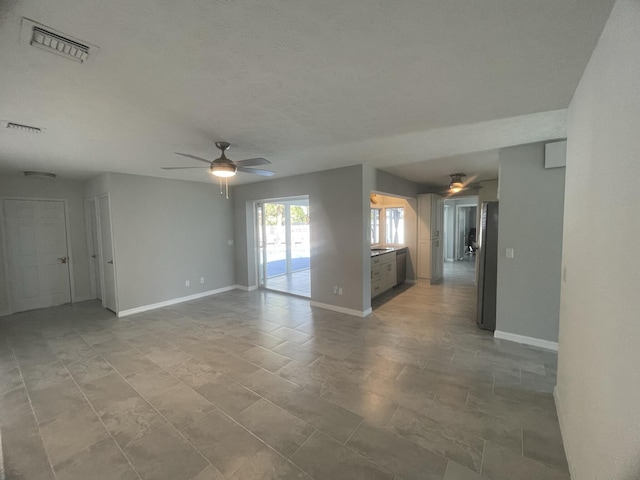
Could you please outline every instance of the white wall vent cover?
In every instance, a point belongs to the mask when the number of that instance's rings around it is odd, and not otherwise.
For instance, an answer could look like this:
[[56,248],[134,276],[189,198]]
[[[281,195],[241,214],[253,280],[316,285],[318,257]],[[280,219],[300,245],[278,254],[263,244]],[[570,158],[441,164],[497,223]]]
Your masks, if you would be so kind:
[[40,49],[53,53],[80,63],[85,63],[97,54],[99,48],[84,41],[75,38],[23,17],[21,29],[21,43],[33,46]]

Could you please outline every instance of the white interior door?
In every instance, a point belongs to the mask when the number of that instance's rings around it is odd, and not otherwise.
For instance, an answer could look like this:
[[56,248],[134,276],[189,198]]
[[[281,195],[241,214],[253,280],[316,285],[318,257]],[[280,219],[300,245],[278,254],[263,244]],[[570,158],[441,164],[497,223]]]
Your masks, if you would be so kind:
[[97,210],[96,200],[92,198],[85,201],[88,247],[90,258],[90,272],[96,299],[101,300],[103,295],[101,265],[99,250]]
[[64,304],[71,302],[69,262],[65,208],[63,201],[31,200],[17,200],[5,199],[3,203],[7,246],[11,309],[15,312]]
[[98,206],[100,249],[99,257],[101,264],[103,287],[103,306],[114,312],[117,312],[117,306],[115,276],[115,270],[113,248],[109,196],[103,196],[98,198]]

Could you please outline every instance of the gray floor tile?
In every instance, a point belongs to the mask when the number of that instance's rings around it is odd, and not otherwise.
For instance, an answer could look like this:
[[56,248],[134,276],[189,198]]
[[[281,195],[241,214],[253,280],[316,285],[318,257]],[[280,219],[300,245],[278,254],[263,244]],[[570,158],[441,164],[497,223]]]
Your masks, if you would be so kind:
[[163,417],[119,375],[115,374],[106,376],[84,385],[83,390],[105,426],[121,447],[125,447],[132,441],[140,437],[150,430],[166,423]]
[[54,467],[77,454],[86,448],[109,436],[107,431],[93,411],[87,406],[83,408],[65,412],[52,419],[40,424],[40,431],[51,462]]
[[74,456],[55,466],[56,480],[134,480],[139,478],[135,471],[111,438],[106,438]]
[[181,383],[153,396],[147,397],[147,400],[170,422],[179,429],[195,422],[209,413],[215,408],[209,401],[185,384]]
[[491,480],[510,480],[514,479],[523,480],[570,480],[569,475],[538,462],[534,461],[508,449],[492,443],[488,442],[486,446],[482,471],[482,479]]
[[237,470],[230,480],[313,480],[309,476],[283,457],[269,450],[260,450]]
[[214,466],[210,465],[201,472],[192,479],[194,480],[225,480],[225,478]]
[[251,390],[264,397],[281,406],[293,397],[298,395],[303,390],[300,386],[288,381],[287,380],[264,369],[259,370],[239,381],[244,385]]
[[144,480],[190,480],[198,474],[207,466],[208,462],[169,425],[165,425],[147,432],[141,437],[132,442],[124,449],[135,469]]
[[484,440],[450,424],[439,422],[424,416],[419,415],[400,407],[388,424],[388,428],[405,438],[424,448],[456,462],[478,472],[480,471],[484,446]]
[[346,445],[355,450],[373,462],[396,475],[408,480],[426,479],[431,480],[442,480],[448,461],[443,457],[421,447],[385,429],[364,422],[349,440]]
[[172,375],[185,383],[195,389],[213,381],[223,374],[217,371],[216,371],[214,367],[205,362],[192,358],[184,362],[167,368],[166,370]]
[[279,407],[264,399],[260,399],[241,412],[235,417],[237,421],[270,446],[287,458],[294,453],[298,448],[313,432],[315,428],[307,423]]
[[394,480],[394,474],[382,470],[374,464],[359,454],[321,433],[316,431],[291,458],[293,462],[317,480]]
[[318,359],[323,354],[313,351],[310,347],[305,347],[289,341],[284,341],[272,349],[275,352],[285,356],[295,361],[304,365],[308,365]]
[[255,402],[260,398],[257,394],[237,383],[226,376],[221,375],[195,389],[197,392],[209,401],[228,414],[235,417],[240,412]]
[[241,356],[252,363],[272,372],[276,371],[291,361],[291,360],[284,356],[261,347],[256,346],[244,352]]
[[115,372],[112,366],[104,359],[101,356],[97,355],[71,364],[67,365],[69,371],[77,383],[80,384],[86,383],[98,379]]
[[174,377],[154,364],[153,365],[146,373],[135,373],[125,376],[126,381],[141,394],[147,398],[162,394],[164,392],[182,383]]
[[5,474],[7,480],[54,480],[53,471],[49,463],[44,445],[38,429],[32,416],[9,424],[2,424],[2,443]]
[[55,386],[33,391],[30,395],[31,401],[38,423],[41,423],[54,417],[66,411],[75,411],[87,406],[87,402],[82,393],[70,377],[61,382]]
[[338,388],[331,388],[323,394],[323,397],[336,404],[352,412],[370,422],[382,424],[386,424],[398,408],[398,404],[377,394],[360,388],[354,385],[345,385]]
[[304,392],[286,402],[281,406],[297,417],[307,422],[340,442],[345,442],[362,421],[361,417],[313,393]]
[[267,446],[242,427],[218,411],[214,411],[194,424],[184,429],[183,433],[221,473],[227,477],[231,476],[259,450],[268,448]]
[[526,426],[523,429],[523,455],[546,464],[558,469],[566,473],[569,473],[562,437],[560,431],[552,426],[548,426],[542,429],[539,428],[531,429]]
[[473,471],[452,461],[449,461],[447,467],[444,478],[443,480],[480,480],[480,475]]

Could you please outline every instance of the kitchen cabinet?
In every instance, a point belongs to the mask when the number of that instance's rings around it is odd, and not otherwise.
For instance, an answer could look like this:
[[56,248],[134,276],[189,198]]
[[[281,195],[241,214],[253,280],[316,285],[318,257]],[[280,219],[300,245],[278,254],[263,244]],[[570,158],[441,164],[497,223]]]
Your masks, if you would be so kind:
[[383,293],[392,288],[396,285],[396,251],[371,257],[371,294],[372,298]]
[[423,279],[428,279],[432,284],[442,279],[444,260],[442,236],[444,210],[444,203],[443,198],[438,195],[432,194],[418,195],[418,240],[417,277]]

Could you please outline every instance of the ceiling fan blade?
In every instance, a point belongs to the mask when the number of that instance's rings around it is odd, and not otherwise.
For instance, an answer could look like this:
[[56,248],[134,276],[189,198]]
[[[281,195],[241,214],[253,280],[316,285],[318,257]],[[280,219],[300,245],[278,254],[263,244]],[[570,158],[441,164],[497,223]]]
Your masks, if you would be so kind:
[[200,157],[199,157],[189,154],[177,152],[175,152],[175,154],[190,158],[196,160],[204,162],[208,164],[209,164],[213,163],[209,160],[204,159]]
[[188,167],[161,167],[161,169],[168,170],[190,169],[202,169],[209,168],[211,167],[199,166],[195,167],[191,167],[187,166]]
[[259,157],[257,158],[253,158],[244,160],[236,161],[236,165],[240,166],[244,166],[248,167],[255,166],[271,164],[272,163],[268,160],[264,158]]
[[275,172],[261,169],[249,168],[241,166],[237,166],[237,171],[241,172],[254,174],[262,176],[271,176],[275,174]]

